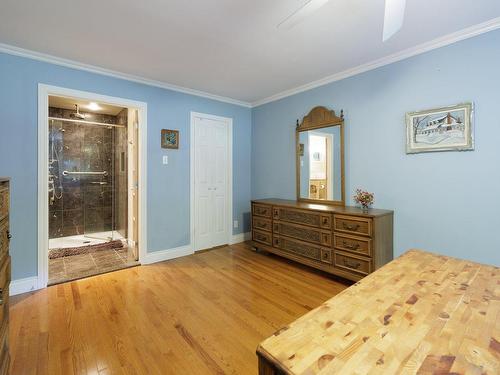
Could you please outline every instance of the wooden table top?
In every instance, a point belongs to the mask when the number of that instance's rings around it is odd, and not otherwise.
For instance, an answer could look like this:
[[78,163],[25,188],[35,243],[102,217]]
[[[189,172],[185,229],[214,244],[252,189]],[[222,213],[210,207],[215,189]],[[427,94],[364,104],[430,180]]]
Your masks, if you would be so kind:
[[392,210],[379,209],[375,208],[369,208],[366,212],[359,207],[349,206],[339,206],[324,204],[319,201],[316,203],[302,202],[302,201],[273,198],[269,198],[267,199],[262,199],[252,200],[252,202],[266,204],[283,206],[325,212],[341,214],[345,214],[369,217],[375,217],[393,214]]
[[257,353],[287,374],[492,374],[500,374],[500,268],[416,250],[411,250],[279,331],[259,345]]

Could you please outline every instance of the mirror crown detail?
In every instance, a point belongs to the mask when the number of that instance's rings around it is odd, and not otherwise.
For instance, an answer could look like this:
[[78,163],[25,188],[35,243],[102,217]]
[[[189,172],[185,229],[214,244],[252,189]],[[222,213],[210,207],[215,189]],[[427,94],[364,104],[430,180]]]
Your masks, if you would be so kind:
[[312,109],[303,119],[300,124],[297,118],[297,128],[301,130],[320,128],[322,127],[329,126],[339,125],[344,123],[344,113],[342,108],[340,113],[340,117],[336,116],[335,111],[327,108],[323,106],[317,106]]

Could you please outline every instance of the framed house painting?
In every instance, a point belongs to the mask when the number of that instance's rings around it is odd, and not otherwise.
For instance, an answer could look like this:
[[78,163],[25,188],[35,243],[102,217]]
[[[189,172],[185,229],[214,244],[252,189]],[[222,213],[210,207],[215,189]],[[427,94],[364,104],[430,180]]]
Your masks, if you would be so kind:
[[447,151],[466,151],[474,149],[473,130],[473,103],[465,103],[453,106],[423,111],[407,113],[406,117],[407,135],[407,141],[406,150],[407,154],[424,152]]
[[179,147],[179,131],[177,130],[162,129],[161,132],[161,146],[162,148],[171,149],[178,149]]

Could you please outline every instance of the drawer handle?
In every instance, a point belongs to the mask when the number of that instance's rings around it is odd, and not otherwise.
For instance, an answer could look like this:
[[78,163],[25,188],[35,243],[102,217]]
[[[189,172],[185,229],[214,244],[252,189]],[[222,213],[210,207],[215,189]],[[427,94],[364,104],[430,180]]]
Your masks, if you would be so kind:
[[323,259],[328,260],[330,258],[330,254],[328,252],[324,252],[323,255]]
[[8,229],[7,231],[7,238],[9,241],[12,237],[12,235]]
[[262,235],[257,234],[256,237],[257,240],[266,241],[267,239],[267,237]]
[[0,290],[0,306],[2,306],[4,302],[3,299],[3,290]]
[[356,262],[354,263],[349,261],[348,259],[344,258],[344,265],[350,268],[358,269],[361,265],[361,263],[360,262]]
[[329,219],[326,217],[324,217],[323,220],[323,224],[325,224],[325,225],[329,223]]
[[275,247],[279,247],[280,242],[279,238],[275,238],[274,241],[274,243]]
[[350,225],[345,222],[343,222],[343,228],[351,231],[357,231],[359,228],[359,224],[354,225]]
[[344,241],[343,242],[343,246],[348,249],[352,250],[356,250],[360,247],[359,243],[353,244],[349,244],[348,242]]

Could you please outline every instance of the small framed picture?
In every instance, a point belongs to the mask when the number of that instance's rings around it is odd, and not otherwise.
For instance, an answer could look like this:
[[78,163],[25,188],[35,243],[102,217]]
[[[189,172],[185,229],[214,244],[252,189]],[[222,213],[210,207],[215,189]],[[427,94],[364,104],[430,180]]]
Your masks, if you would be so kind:
[[179,131],[177,130],[163,129],[161,131],[161,146],[162,148],[171,149],[178,149],[179,147]]
[[453,106],[417,112],[407,113],[406,117],[407,135],[407,142],[406,151],[408,154],[425,152],[446,151],[468,151],[474,149],[473,126],[473,103],[465,103]]
[[301,143],[299,145],[299,156],[304,156],[304,145],[305,144]]

